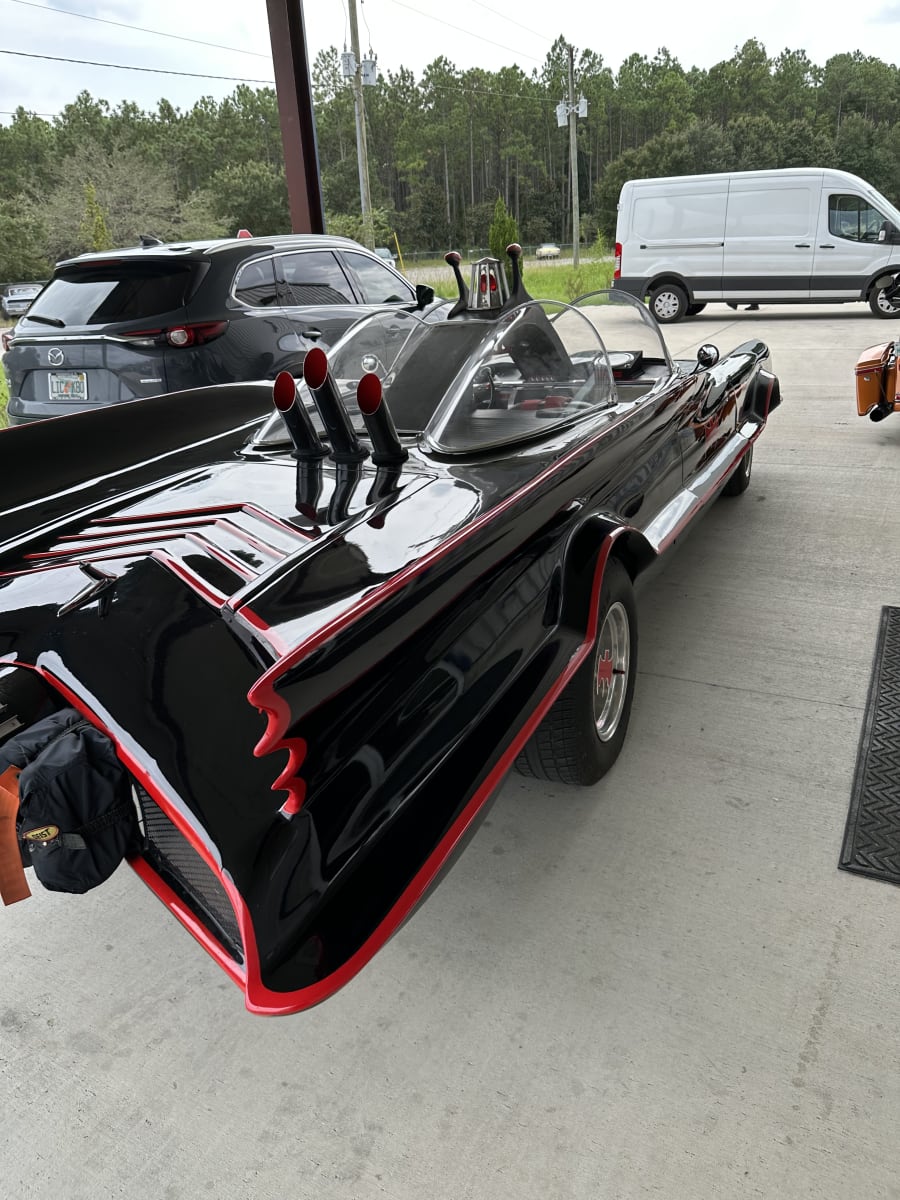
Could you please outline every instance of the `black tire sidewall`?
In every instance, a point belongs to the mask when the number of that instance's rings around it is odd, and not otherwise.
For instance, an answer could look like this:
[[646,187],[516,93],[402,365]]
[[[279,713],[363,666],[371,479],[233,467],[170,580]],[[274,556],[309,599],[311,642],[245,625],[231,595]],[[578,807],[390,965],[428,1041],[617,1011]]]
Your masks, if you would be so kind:
[[723,489],[723,494],[727,496],[734,496],[739,495],[746,491],[750,485],[752,474],[752,464],[754,448],[752,444],[744,454],[739,465],[728,480]]
[[883,296],[885,288],[873,288],[869,295],[869,303],[870,309],[875,316],[881,319],[897,319],[900,315],[900,306],[894,305],[894,311],[890,312],[884,310],[878,305],[879,297]]
[[[650,308],[656,321],[661,324],[675,323],[686,316],[689,303],[689,299],[685,291],[679,284],[668,284],[654,289],[650,296]],[[661,316],[656,312],[656,300],[658,296],[667,293],[671,293],[679,299],[678,311],[673,315]]]
[[[575,697],[581,783],[588,784],[596,782],[606,774],[619,756],[627,734],[635,687],[638,645],[637,612],[632,583],[626,570],[618,560],[610,559],[605,568],[599,597],[597,619],[597,637],[589,655],[572,681]],[[618,602],[622,604],[628,619],[630,648],[627,689],[622,713],[616,731],[608,741],[602,741],[597,734],[594,713],[594,691],[600,654],[599,634],[604,619],[611,606]]]

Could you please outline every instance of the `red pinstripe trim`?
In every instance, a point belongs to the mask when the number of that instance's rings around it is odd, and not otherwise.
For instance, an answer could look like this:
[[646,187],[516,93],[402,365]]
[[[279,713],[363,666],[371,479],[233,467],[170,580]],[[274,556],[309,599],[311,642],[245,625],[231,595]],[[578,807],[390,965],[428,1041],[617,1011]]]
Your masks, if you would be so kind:
[[747,440],[747,444],[732,464],[725,468],[702,497],[698,497],[698,507],[689,511],[675,527],[659,545],[659,554],[670,547],[672,543],[718,493],[719,488],[725,483],[736,467],[750,450],[765,426],[759,426],[753,436]]
[[162,549],[154,549],[148,557],[158,561],[186,583],[203,599],[215,607],[221,609],[227,600],[226,594],[213,587],[195,573],[183,562]]
[[591,608],[586,637],[570,659],[566,667],[541,700],[454,823],[423,864],[391,910],[356,953],[329,976],[317,983],[290,993],[273,992],[264,985],[259,976],[255,945],[252,971],[248,944],[246,1004],[249,1011],[262,1015],[286,1015],[320,1003],[345,985],[389,939],[423,897],[444,863],[478,812],[502,781],[521,749],[592,649],[597,636],[599,597],[604,573],[612,546],[619,534],[617,530],[605,539],[598,553],[591,594]]
[[[613,429],[628,420],[637,409],[632,409],[615,422],[555,461],[522,487],[413,563],[397,572],[392,578],[373,588],[330,622],[284,654],[257,680],[248,693],[248,701],[267,715],[269,723],[255,750],[256,754],[264,754],[281,747],[279,743],[290,722],[289,708],[273,689],[275,681],[300,660],[401,589],[412,579],[419,575],[534,491],[573,462],[589,453],[590,449]],[[234,609],[238,613],[244,611],[242,607]],[[262,629],[261,621],[256,627]]]
[[[59,570],[65,567],[77,567],[81,564],[81,560],[75,555],[69,562],[64,563],[54,562],[43,565],[36,565],[23,569],[5,572],[0,572],[0,578],[11,578],[28,576],[42,572]],[[130,551],[121,553],[95,556],[90,559],[91,563],[112,561],[135,558],[134,554]]]
[[242,990],[246,985],[245,972],[209,933],[204,925],[199,922],[191,910],[156,872],[145,859],[138,857],[129,860],[129,864],[137,875],[163,903],[203,948]]
[[[611,546],[619,535],[619,530],[606,538],[599,550],[593,581],[588,626],[584,640],[571,657],[569,663],[538,704],[452,826],[425,861],[395,905],[356,953],[324,980],[293,992],[273,992],[262,983],[255,933],[243,898],[195,829],[149,776],[144,767],[73,691],[45,668],[18,662],[14,664],[36,671],[84,716],[114,740],[119,759],[148,792],[221,883],[233,906],[244,949],[246,967],[242,970],[143,858],[131,862],[133,869],[222,968],[244,991],[247,1010],[260,1015],[285,1015],[316,1005],[344,986],[389,939],[421,899],[475,816],[503,779],[522,747],[590,652],[597,635],[599,596]],[[299,738],[296,745],[285,744],[300,764],[306,745]],[[294,767],[290,760],[284,772]]]
[[[267,644],[273,654],[283,656],[289,652],[290,644],[280,637],[276,629],[274,629],[248,605],[243,605],[239,610],[235,610],[230,603],[226,601],[226,607],[240,620],[250,626]],[[276,697],[277,703],[283,703],[280,698]],[[251,702],[262,709],[264,706]]]
[[285,532],[305,538],[311,539],[313,535],[308,531],[274,515],[253,503],[244,503],[210,505],[197,508],[118,516],[98,517],[93,521],[93,525],[140,524],[160,520],[165,521],[183,519],[209,514],[212,518],[242,511],[253,515]]
[[165,539],[156,533],[148,536],[128,538],[123,542],[122,540],[69,547],[65,549],[31,553],[22,556],[24,560],[51,560],[78,555],[83,557],[88,556],[94,551],[114,550],[124,545],[134,546],[158,542]]
[[221,884],[232,905],[243,942],[247,964],[243,971],[221,945],[156,873],[146,860],[139,858],[130,859],[129,864],[148,885],[199,943],[239,986],[247,988],[251,956],[248,951],[252,943],[252,958],[258,976],[258,956],[253,928],[244,901],[230,877],[222,869],[221,864],[197,831],[159,787],[141,762],[122,743],[114,730],[106,726],[78,695],[50,671],[39,665],[12,660],[11,665],[34,671],[48,683],[73,707],[114,742],[117,756],[133,777],[137,779]]
[[216,545],[201,534],[192,531],[185,534],[185,540],[190,542],[197,546],[205,553],[217,560],[241,578],[250,581],[258,577],[257,573],[245,563],[234,557],[226,550]]

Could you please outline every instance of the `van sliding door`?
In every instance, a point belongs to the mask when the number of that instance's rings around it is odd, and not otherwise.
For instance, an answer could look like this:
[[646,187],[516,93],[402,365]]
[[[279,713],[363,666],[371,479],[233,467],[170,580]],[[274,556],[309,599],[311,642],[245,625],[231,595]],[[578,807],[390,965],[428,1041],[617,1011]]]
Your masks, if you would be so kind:
[[723,290],[725,300],[802,300],[810,297],[821,176],[800,176],[731,178],[726,225]]
[[694,302],[721,299],[727,177],[697,177],[636,188],[632,217],[632,237],[623,252],[628,259],[628,274],[646,281],[662,277],[683,279],[691,290]]

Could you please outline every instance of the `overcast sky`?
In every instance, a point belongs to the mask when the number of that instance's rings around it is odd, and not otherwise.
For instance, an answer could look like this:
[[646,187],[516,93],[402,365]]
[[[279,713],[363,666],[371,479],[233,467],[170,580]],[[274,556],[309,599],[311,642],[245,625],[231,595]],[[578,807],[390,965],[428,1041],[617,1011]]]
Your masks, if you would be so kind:
[[[588,5],[582,0],[454,0],[367,0],[357,7],[362,52],[372,49],[382,72],[408,66],[417,75],[441,53],[460,68],[517,65],[527,73],[541,66],[554,39],[561,35],[580,49],[596,50],[614,71],[631,52],[651,56],[663,45],[686,67],[706,68],[728,57],[748,38],[757,37],[772,56],[786,48],[805,50],[815,64],[823,65],[831,55],[854,50],[895,63],[900,57],[900,1],[862,0],[850,7],[781,0],[761,0],[753,5],[713,6],[709,0],[642,0],[642,4]],[[162,97],[186,111],[202,96],[226,97],[242,79],[256,86],[273,80],[265,0],[0,0],[0,122],[7,123],[18,106],[51,117],[84,90],[115,105],[127,99],[152,112]],[[306,0],[304,11],[311,62],[319,50],[334,45],[341,51],[350,38],[346,0]],[[88,63],[121,63],[132,69],[113,69]],[[61,58],[88,60],[82,64],[54,61]]]

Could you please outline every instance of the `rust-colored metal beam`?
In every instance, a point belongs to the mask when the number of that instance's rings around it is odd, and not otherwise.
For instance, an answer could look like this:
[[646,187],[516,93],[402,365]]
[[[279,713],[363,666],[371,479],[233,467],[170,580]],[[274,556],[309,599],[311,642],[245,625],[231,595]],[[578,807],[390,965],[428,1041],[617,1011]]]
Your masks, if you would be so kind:
[[303,15],[302,0],[266,0],[283,145],[292,232],[325,233],[325,225],[312,97],[311,78]]

